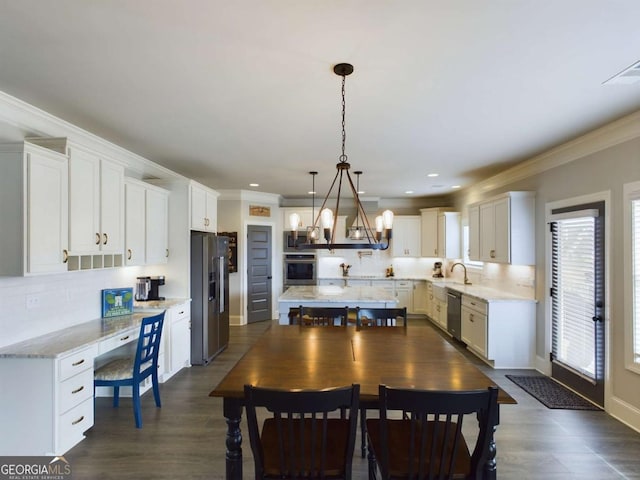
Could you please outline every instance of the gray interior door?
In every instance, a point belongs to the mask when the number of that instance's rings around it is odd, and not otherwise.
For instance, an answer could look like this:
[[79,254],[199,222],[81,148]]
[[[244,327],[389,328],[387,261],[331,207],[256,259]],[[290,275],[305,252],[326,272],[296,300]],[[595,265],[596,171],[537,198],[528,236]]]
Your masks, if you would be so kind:
[[248,253],[247,281],[248,287],[248,323],[266,320],[270,320],[272,307],[271,303],[272,293],[272,266],[271,262],[272,242],[272,230],[270,226],[249,225],[247,237]]

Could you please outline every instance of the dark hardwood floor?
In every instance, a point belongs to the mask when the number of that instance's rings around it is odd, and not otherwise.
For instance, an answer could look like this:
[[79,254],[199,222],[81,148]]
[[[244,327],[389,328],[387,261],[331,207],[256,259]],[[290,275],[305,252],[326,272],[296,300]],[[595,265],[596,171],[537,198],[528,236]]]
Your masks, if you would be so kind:
[[[185,368],[161,387],[162,408],[156,408],[150,391],[142,397],[143,429],[135,429],[130,399],[121,399],[120,409],[112,409],[110,399],[98,398],[95,407],[95,426],[87,432],[87,438],[65,455],[73,468],[73,479],[224,479],[226,424],[222,415],[222,400],[207,396],[211,390],[268,326],[270,321],[241,327],[232,327],[229,347],[208,366]],[[518,371],[492,370],[470,356],[482,370],[517,400],[518,404],[501,406],[501,423],[496,434],[498,471],[498,479],[542,479],[546,480],[589,479],[640,479],[640,434],[622,424],[603,412],[548,409],[507,379],[504,375]],[[253,463],[247,435],[243,439],[244,478],[253,477]],[[367,479],[367,466],[357,447],[353,465],[354,478]],[[411,317],[409,324],[426,321]]]

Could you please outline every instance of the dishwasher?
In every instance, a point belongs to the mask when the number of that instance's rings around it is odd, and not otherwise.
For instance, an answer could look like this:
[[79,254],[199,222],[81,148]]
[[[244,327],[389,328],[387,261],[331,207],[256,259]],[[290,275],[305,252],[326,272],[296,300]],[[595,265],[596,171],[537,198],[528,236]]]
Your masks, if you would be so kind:
[[461,293],[447,288],[447,331],[456,339],[461,341]]

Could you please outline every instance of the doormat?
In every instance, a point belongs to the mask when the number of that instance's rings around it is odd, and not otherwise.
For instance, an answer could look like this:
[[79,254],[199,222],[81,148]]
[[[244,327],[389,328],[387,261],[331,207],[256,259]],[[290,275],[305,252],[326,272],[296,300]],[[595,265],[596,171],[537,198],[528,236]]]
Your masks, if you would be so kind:
[[548,408],[553,409],[592,410],[598,411],[602,409],[561,385],[549,377],[540,375],[527,375],[523,376],[513,375],[504,375],[509,379],[543,404]]

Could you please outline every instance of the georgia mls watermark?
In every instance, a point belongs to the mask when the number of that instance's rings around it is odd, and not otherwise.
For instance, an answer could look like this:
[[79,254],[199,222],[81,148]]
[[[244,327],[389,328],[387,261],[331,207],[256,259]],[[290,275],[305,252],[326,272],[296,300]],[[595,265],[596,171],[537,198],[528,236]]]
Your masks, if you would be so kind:
[[63,457],[25,456],[6,456],[0,458],[0,480],[70,480],[72,476],[71,464]]

